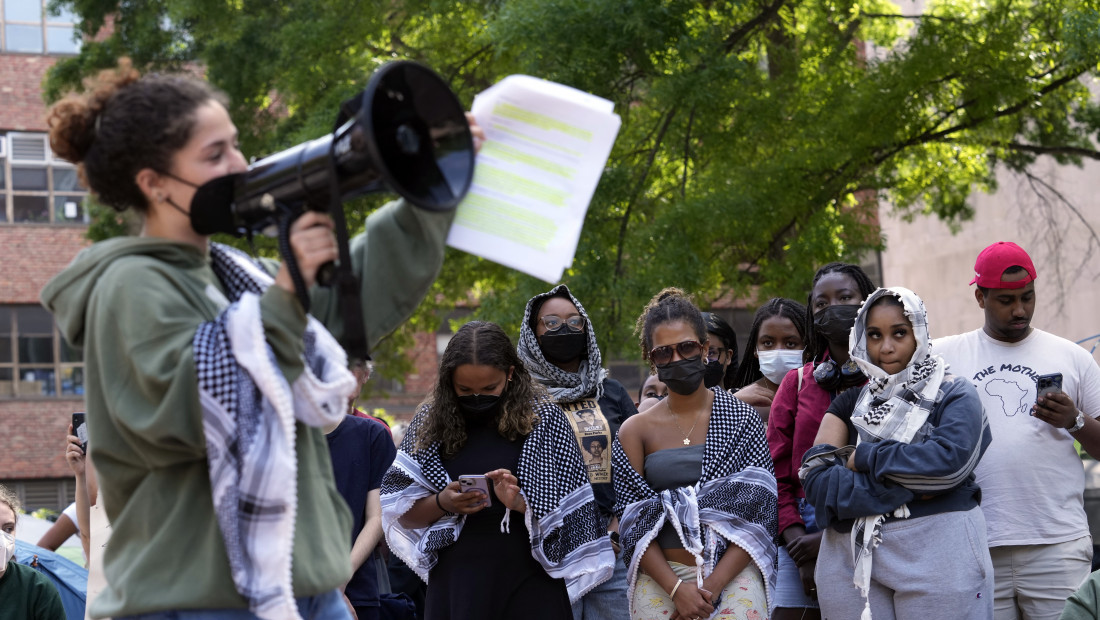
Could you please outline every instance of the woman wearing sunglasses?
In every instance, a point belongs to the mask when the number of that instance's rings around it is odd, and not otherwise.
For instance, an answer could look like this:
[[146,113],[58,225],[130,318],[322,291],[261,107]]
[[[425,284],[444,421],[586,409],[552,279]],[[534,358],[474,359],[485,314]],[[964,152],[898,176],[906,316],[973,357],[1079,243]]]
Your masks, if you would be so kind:
[[[615,502],[611,464],[603,452],[615,437],[622,422],[637,412],[635,405],[626,389],[603,368],[594,330],[582,305],[564,285],[560,285],[529,300],[521,327],[517,353],[533,378],[543,385],[566,412],[579,446],[590,459],[586,460],[587,471],[599,508],[598,531],[608,533],[609,541],[617,538],[618,524],[612,513]],[[623,604],[626,594],[626,570],[622,562],[616,562],[616,570],[612,578],[600,584],[572,605],[575,620],[627,619]],[[594,443],[602,446],[599,458],[592,457],[590,450]]]
[[613,449],[614,478],[624,560],[629,574],[628,600],[632,619],[690,620],[696,618],[742,619],[767,617],[775,554],[776,517],[776,485],[762,425],[756,411],[718,387],[707,389],[703,382],[708,341],[707,330],[698,308],[677,289],[665,289],[652,300],[636,323],[644,356],[670,390],[667,398],[623,423]]

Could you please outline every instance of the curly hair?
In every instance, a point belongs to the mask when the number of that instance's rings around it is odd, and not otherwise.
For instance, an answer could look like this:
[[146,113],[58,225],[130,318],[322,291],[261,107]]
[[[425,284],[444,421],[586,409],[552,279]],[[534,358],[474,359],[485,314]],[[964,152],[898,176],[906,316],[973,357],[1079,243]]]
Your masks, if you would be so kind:
[[16,524],[18,524],[19,515],[22,507],[17,495],[7,487],[3,485],[0,485],[0,504],[6,505],[12,510]]
[[806,319],[807,311],[805,306],[791,299],[777,297],[771,299],[759,308],[755,313],[748,340],[735,382],[735,388],[740,389],[758,380],[763,376],[760,370],[759,361],[755,354],[761,326],[766,320],[776,317],[786,318],[794,325],[803,341],[804,345],[808,346]]
[[683,321],[691,326],[700,342],[707,341],[707,327],[699,309],[681,289],[668,286],[652,298],[636,321],[635,332],[639,339],[643,359],[650,362],[652,369],[653,365],[648,356],[653,347],[653,331],[658,325],[675,321]]
[[197,121],[196,109],[213,101],[227,106],[228,98],[206,82],[192,76],[151,74],[142,77],[124,57],[116,69],[103,71],[86,85],[87,92],[70,94],[50,108],[47,118],[51,148],[60,157],[76,165],[81,181],[102,202],[121,212],[131,208],[144,213],[149,206],[136,181],[137,172],[147,168],[163,172],[170,171],[172,158],[191,138]]
[[501,395],[502,403],[498,424],[499,433],[511,442],[530,433],[539,420],[533,409],[533,403],[550,399],[544,388],[535,382],[520,360],[512,343],[502,328],[492,322],[472,321],[462,326],[450,340],[441,358],[438,377],[431,396],[424,404],[427,408],[427,415],[416,437],[415,451],[420,451],[439,441],[442,459],[452,458],[465,444],[467,437],[465,419],[458,409],[458,402],[453,380],[455,370],[461,365],[486,365],[507,373],[511,370],[512,376]]
[[861,301],[865,299],[877,288],[859,265],[837,262],[832,262],[820,268],[815,275],[807,299],[804,336],[806,347],[803,358],[804,364],[820,359],[828,349],[828,342],[824,337],[817,334],[814,325],[813,298],[813,289],[821,278],[830,273],[840,273],[851,278],[860,290]]

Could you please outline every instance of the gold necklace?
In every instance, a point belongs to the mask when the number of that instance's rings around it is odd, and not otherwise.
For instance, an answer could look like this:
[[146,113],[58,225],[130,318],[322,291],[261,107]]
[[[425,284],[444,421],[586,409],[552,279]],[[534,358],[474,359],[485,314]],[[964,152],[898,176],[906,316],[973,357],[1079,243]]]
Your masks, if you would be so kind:
[[687,433],[684,433],[678,422],[678,415],[671,409],[671,405],[666,401],[666,405],[673,419],[675,425],[679,431],[684,436],[683,443],[686,447],[691,444],[690,436],[697,424],[702,410],[697,411],[693,424]]

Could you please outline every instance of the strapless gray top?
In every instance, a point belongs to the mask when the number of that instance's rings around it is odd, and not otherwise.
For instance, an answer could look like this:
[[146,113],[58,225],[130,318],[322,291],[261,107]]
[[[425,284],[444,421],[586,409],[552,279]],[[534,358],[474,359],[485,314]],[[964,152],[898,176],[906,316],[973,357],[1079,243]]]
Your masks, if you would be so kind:
[[645,456],[644,463],[644,477],[651,488],[657,492],[696,484],[701,476],[704,445],[700,444],[693,446],[660,450]]
[[[651,488],[657,492],[681,487],[694,485],[701,478],[704,444],[693,446],[660,450],[646,456],[644,460],[644,477]],[[674,549],[683,548],[683,544],[672,526],[666,523],[659,532],[656,540],[661,549]]]

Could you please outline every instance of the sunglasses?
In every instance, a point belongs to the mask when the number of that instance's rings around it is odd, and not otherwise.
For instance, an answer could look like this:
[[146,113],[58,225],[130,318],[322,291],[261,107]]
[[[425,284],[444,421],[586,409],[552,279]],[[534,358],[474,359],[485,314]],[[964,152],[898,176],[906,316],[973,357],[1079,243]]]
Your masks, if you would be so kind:
[[577,314],[564,319],[556,315],[545,315],[539,319],[543,324],[547,330],[552,331],[560,328],[563,324],[568,326],[572,331],[582,331],[586,323],[585,318]]
[[652,349],[649,355],[650,360],[657,366],[663,366],[669,364],[672,360],[674,351],[678,353],[682,359],[691,359],[699,357],[703,353],[702,343],[692,340],[688,340],[672,345],[659,346]]

